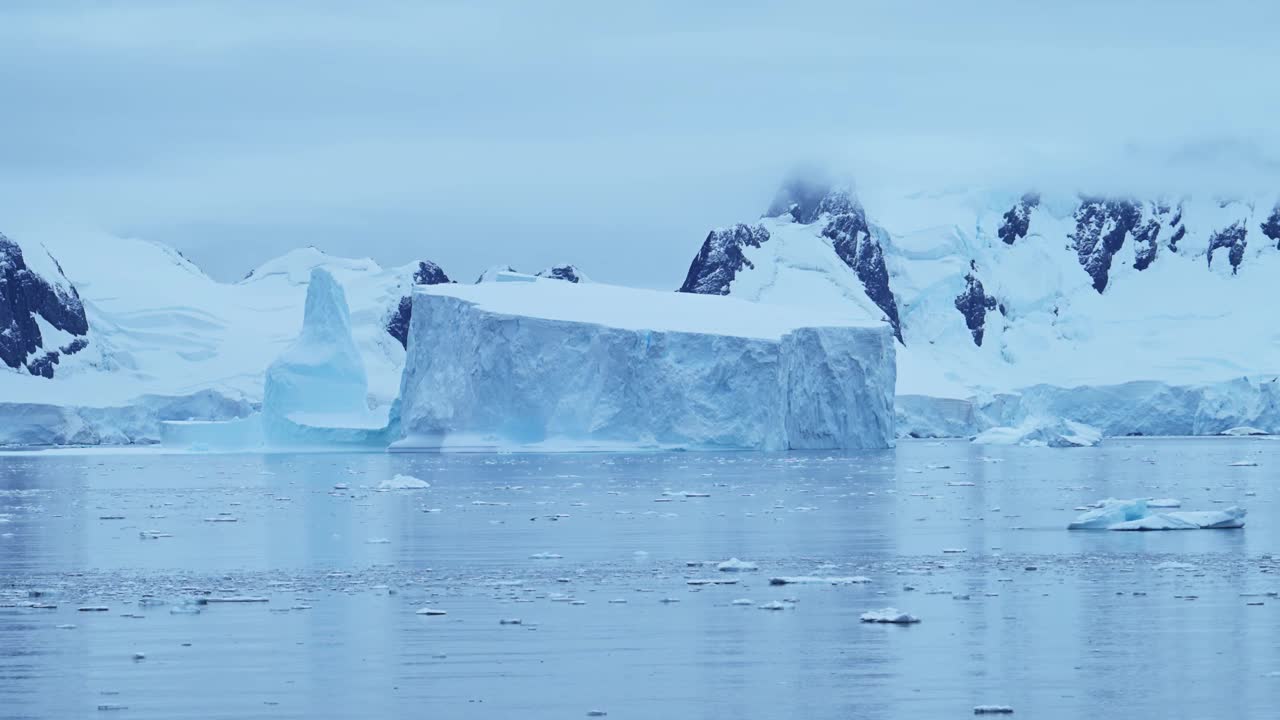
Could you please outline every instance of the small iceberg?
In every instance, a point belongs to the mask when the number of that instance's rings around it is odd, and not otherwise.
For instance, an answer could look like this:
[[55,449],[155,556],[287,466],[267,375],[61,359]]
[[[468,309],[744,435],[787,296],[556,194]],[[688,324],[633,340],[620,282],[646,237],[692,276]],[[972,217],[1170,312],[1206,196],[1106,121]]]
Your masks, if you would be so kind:
[[412,476],[398,474],[391,479],[382,481],[378,486],[378,491],[412,490],[426,489],[430,488],[430,484],[422,480]]
[[1124,500],[1110,498],[1098,502],[1068,525],[1069,530],[1155,531],[1209,529],[1242,529],[1245,523],[1246,509],[1234,506],[1218,511],[1182,511],[1154,513],[1149,510],[1151,503],[1143,499]]
[[717,564],[717,570],[721,572],[737,572],[758,571],[758,566],[755,562],[742,561],[735,557]]
[[1243,437],[1250,436],[1263,436],[1271,434],[1264,430],[1250,426],[1236,426],[1218,433],[1223,436]]
[[919,623],[920,619],[908,613],[900,611],[895,608],[882,608],[884,609],[870,611],[863,613],[860,617],[861,622],[866,623],[898,624],[901,625]]

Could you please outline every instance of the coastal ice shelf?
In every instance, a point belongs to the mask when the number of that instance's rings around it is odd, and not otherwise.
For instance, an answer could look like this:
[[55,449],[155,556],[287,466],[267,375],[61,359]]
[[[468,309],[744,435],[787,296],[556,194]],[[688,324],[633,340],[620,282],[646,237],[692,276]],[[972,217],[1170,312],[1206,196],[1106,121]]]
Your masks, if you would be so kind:
[[844,309],[827,310],[758,304],[732,298],[650,291],[512,275],[503,282],[418,287],[414,294],[406,364],[400,391],[398,450],[563,450],[652,448],[830,449],[890,447],[894,442],[895,357],[892,330],[884,323]]

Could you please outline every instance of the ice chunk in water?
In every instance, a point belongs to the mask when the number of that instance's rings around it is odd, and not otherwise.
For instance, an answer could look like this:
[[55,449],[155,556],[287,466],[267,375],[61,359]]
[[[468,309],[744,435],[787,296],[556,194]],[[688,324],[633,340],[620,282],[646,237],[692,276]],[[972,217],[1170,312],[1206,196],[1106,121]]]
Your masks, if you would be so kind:
[[398,474],[391,479],[382,481],[378,486],[378,490],[382,491],[401,490],[411,490],[426,489],[430,487],[429,483],[415,477],[401,474]]
[[861,622],[868,623],[901,624],[912,624],[920,622],[919,618],[891,607],[865,612],[860,617]]
[[717,564],[717,570],[723,572],[733,572],[754,571],[758,570],[758,565],[753,562],[743,561],[735,557]]

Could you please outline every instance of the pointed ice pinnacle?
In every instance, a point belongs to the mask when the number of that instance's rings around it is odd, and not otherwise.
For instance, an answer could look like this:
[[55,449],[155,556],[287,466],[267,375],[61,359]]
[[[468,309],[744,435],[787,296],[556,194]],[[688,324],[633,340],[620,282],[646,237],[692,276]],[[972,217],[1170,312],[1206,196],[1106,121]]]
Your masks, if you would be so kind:
[[292,344],[266,371],[263,412],[268,428],[275,421],[297,413],[334,415],[363,414],[367,412],[368,381],[362,358],[353,339],[348,305],[342,288],[328,271],[318,268],[312,270],[306,298],[302,332]]

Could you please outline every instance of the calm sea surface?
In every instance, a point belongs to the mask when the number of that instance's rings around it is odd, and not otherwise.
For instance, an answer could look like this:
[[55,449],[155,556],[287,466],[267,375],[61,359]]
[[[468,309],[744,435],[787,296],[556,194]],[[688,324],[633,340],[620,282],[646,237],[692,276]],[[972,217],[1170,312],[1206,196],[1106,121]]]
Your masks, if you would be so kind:
[[[981,704],[1010,705],[1020,718],[1272,718],[1280,704],[1280,592],[1279,442],[1262,439],[1111,440],[1099,449],[983,448],[963,442],[906,442],[894,451],[858,454],[438,455],[332,454],[292,455],[22,454],[0,455],[0,718],[573,718],[604,711],[608,718],[964,718]],[[1077,506],[1106,497],[1177,497],[1187,510],[1247,506],[1246,530],[1160,533],[1067,532]],[[860,614],[892,605],[923,620],[907,627],[861,624]],[[869,582],[770,585],[778,576],[865,577]],[[398,473],[421,478],[429,489],[378,491]],[[758,565],[757,571],[720,572],[714,563],[735,557]]]

